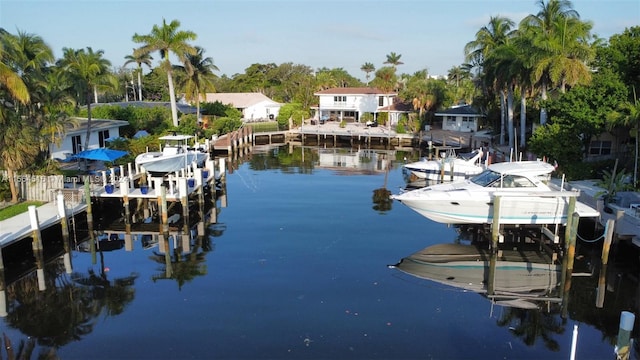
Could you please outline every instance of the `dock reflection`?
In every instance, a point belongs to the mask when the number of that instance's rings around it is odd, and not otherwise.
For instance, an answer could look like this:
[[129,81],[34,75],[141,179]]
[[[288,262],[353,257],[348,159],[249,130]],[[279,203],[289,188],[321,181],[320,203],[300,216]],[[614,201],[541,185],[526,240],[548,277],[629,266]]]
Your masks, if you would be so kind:
[[577,244],[573,269],[568,268],[567,255],[562,246],[555,246],[540,241],[541,236],[533,237],[534,231],[529,231],[529,235],[499,246],[498,251],[491,251],[484,227],[462,226],[457,228],[458,234],[451,243],[442,243],[433,245],[402,258],[395,266],[397,270],[412,277],[449,287],[479,294],[490,302],[490,312],[493,317],[495,305],[499,310],[496,325],[506,328],[526,345],[531,346],[540,341],[548,348],[555,351],[559,350],[559,342],[554,337],[569,331],[569,320],[593,326],[602,332],[602,337],[615,345],[619,325],[617,320],[621,311],[639,311],[640,287],[637,277],[638,271],[637,252],[630,243],[618,242],[607,264],[602,261],[601,242],[581,242]]

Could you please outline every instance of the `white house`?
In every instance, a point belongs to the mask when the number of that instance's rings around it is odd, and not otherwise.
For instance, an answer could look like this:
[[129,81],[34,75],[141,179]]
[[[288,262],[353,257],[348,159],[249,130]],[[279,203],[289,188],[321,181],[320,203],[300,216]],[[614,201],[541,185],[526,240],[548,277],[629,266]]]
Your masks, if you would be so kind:
[[342,87],[323,90],[313,94],[319,97],[319,105],[311,108],[316,111],[314,118],[316,120],[331,120],[360,122],[360,119],[364,113],[372,113],[377,120],[377,114],[383,112],[388,112],[391,121],[391,125],[397,124],[400,115],[406,111],[398,109],[396,102],[397,94],[385,92],[376,88],[366,87]]
[[442,129],[447,130],[463,132],[477,132],[478,128],[478,119],[484,117],[484,115],[480,114],[469,105],[459,105],[453,106],[441,112],[434,113],[438,116],[442,117]]
[[[76,118],[77,122],[77,126],[70,126],[65,129],[65,134],[59,146],[55,144],[49,144],[49,150],[51,159],[65,159],[70,155],[75,154],[83,150],[84,144],[86,137],[86,132],[88,119],[84,118]],[[91,133],[89,141],[89,149],[105,147],[107,138],[116,138],[120,136],[119,128],[129,124],[127,121],[120,120],[98,119],[92,119],[91,124]]]
[[208,102],[213,103],[217,101],[225,105],[230,105],[242,112],[244,121],[251,122],[251,121],[272,120],[278,116],[282,104],[278,103],[261,93],[207,93],[205,96],[205,101]]

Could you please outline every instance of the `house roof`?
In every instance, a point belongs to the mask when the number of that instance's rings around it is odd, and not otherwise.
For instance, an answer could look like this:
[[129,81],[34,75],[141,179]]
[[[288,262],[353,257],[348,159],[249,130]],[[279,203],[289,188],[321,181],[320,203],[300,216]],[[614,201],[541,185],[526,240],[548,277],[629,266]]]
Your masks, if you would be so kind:
[[410,112],[414,110],[412,103],[404,102],[395,102],[390,106],[388,106],[377,109],[381,111],[399,112],[403,112],[405,113]]
[[244,109],[249,107],[263,102],[267,102],[273,105],[281,105],[274,101],[262,93],[253,92],[251,93],[207,93],[205,99],[208,102],[215,102],[217,101],[225,105],[231,104],[234,108]]
[[480,113],[476,110],[470,105],[456,105],[458,106],[453,106],[447,109],[440,112],[436,112],[434,116],[444,116],[457,115],[477,117],[483,117],[484,115]]
[[[128,125],[128,121],[121,120],[101,119],[92,119],[91,124],[91,128],[93,132],[104,130],[111,129],[115,127],[120,127]],[[86,132],[88,119],[86,118],[76,118],[75,119],[77,123],[76,125],[67,125],[65,128],[65,132],[67,135],[71,134],[75,134],[82,133]]]
[[[101,106],[119,106],[125,108],[129,106],[136,107],[151,108],[156,107],[160,107],[171,108],[171,102],[162,102],[140,101],[130,101],[128,102],[97,103],[91,105],[94,107]],[[178,111],[184,114],[194,114],[197,112],[197,108],[187,104],[180,103],[176,103]]]
[[319,91],[313,94],[317,96],[322,95],[397,95],[394,92],[388,93],[381,90],[377,88],[367,87],[336,87],[338,88],[333,88]]

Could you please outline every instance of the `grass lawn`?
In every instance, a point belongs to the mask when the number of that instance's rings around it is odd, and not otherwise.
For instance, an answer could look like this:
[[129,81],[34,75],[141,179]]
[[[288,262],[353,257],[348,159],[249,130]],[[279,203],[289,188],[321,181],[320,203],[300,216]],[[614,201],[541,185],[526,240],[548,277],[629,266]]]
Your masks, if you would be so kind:
[[4,220],[12,217],[24,212],[28,212],[28,207],[32,205],[39,206],[43,205],[45,202],[35,201],[29,201],[9,206],[0,210],[0,220]]

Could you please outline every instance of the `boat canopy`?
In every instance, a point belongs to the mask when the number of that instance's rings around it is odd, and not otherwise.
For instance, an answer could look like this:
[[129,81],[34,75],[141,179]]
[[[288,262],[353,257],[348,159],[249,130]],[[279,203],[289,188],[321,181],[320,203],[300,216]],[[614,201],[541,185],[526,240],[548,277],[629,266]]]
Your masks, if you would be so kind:
[[189,135],[168,135],[160,137],[159,136],[159,140],[172,141],[184,141],[192,138],[195,136]]

